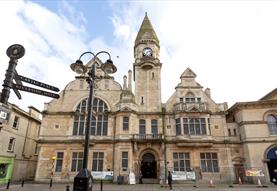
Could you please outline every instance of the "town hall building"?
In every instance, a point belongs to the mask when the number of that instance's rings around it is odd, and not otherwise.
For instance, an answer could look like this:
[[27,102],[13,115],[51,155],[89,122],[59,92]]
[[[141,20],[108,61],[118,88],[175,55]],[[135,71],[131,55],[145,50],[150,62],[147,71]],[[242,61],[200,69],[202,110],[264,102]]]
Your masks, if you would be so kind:
[[[190,68],[185,69],[180,75],[180,81],[172,92],[172,96],[163,104],[161,98],[161,77],[162,64],[160,60],[160,42],[147,15],[145,15],[134,44],[134,56],[133,71],[129,70],[126,76],[124,76],[122,85],[112,77],[107,75],[100,80],[96,80],[93,101],[90,134],[88,169],[92,171],[93,175],[116,181],[118,176],[123,176],[126,183],[128,175],[131,171],[138,177],[142,176],[143,181],[157,181],[161,176],[165,178],[168,171],[173,172],[173,178],[177,181],[190,181],[205,182],[209,181],[231,183],[256,181],[256,176],[245,176],[257,173],[260,181],[269,182],[272,178],[273,169],[277,169],[277,88],[258,101],[237,103],[228,109],[227,103],[216,103],[211,96],[211,92],[209,88],[204,89],[197,81],[197,74]],[[87,117],[88,86],[86,79],[88,74],[78,76],[61,91],[59,99],[54,99],[45,105],[38,144],[39,148],[39,156],[35,180],[45,182],[51,180],[58,182],[73,181],[76,174],[82,168],[83,158],[85,126]],[[103,75],[103,71],[99,70],[102,64],[100,60],[96,60],[96,74]],[[87,67],[92,67],[93,62],[89,62]]]

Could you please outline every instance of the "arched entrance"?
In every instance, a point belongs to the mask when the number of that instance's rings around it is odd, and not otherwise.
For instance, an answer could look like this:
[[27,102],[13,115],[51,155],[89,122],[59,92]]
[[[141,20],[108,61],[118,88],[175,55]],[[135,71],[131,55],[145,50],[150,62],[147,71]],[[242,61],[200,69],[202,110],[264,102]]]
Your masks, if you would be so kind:
[[276,168],[277,170],[277,146],[276,146],[272,148],[267,152],[267,158],[269,162],[267,163],[270,177],[270,181],[272,181],[273,177],[273,173]]
[[155,159],[155,156],[154,155],[150,153],[147,153],[142,156],[141,167],[140,169],[142,174],[143,178],[157,178],[157,163]]

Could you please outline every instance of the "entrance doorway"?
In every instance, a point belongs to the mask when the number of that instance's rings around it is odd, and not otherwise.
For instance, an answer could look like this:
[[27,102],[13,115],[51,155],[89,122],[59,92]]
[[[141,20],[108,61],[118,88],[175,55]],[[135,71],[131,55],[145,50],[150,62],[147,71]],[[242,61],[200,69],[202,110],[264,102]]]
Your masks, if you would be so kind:
[[154,155],[150,153],[147,153],[143,155],[141,163],[141,171],[143,178],[157,178],[157,163],[155,159],[155,156]]
[[244,182],[244,178],[245,170],[243,164],[234,164],[234,174],[235,172],[236,182],[234,183],[239,183],[239,178],[243,184]]
[[277,147],[273,147],[275,148],[271,148],[268,152],[267,155],[267,159],[269,159],[269,162],[267,163],[268,167],[268,169],[270,177],[270,181],[272,181],[273,177],[273,173],[276,168],[277,170]]

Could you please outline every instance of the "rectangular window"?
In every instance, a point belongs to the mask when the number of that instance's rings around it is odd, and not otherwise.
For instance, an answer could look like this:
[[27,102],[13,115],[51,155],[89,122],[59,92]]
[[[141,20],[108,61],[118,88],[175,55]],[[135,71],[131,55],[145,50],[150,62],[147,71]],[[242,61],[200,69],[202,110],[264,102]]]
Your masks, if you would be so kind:
[[92,168],[92,171],[103,171],[104,154],[104,152],[93,152]]
[[179,152],[181,153],[175,152],[173,154],[173,159],[174,171],[190,171],[190,155],[189,153],[185,153]]
[[8,147],[8,151],[13,152],[14,150],[15,142],[15,138],[11,137],[9,141]]
[[95,135],[96,133],[96,118],[92,115],[91,119],[90,128],[90,135]]
[[183,118],[183,124],[184,134],[195,135],[206,135],[206,123],[205,118]]
[[231,130],[232,129],[228,128],[228,136],[231,136]]
[[139,134],[141,135],[145,135],[146,131],[146,121],[144,119],[140,119],[139,122]]
[[183,118],[183,122],[184,134],[189,134],[189,127],[188,124],[189,126],[188,119],[188,118]]
[[234,136],[238,136],[237,135],[236,129],[233,129]]
[[129,117],[123,117],[123,129],[124,131],[128,131],[129,129]]
[[108,115],[104,115],[103,119],[103,123],[102,128],[103,126],[102,135],[103,136],[107,136],[108,130]]
[[176,118],[178,119],[175,119],[176,131],[176,135],[181,135],[181,127],[180,118]]
[[200,153],[201,167],[202,172],[219,172],[218,162],[217,153]]
[[38,154],[39,147],[38,149],[38,143],[37,145],[36,143],[35,148],[34,154]]
[[16,115],[14,119],[13,126],[11,126],[15,129],[18,129],[19,121],[19,117],[17,116]]
[[122,152],[122,169],[123,171],[127,171],[128,167],[128,152]]
[[74,172],[76,172],[82,169],[83,161],[83,152],[74,152],[73,151],[72,156],[71,171]]
[[79,128],[78,135],[84,135],[85,121],[85,115],[80,115],[79,118]]
[[208,120],[208,131],[210,132],[208,132],[210,136],[211,134],[211,127],[210,118],[206,119]]
[[151,132],[153,135],[157,135],[158,133],[157,121],[158,120],[155,119],[151,120]]
[[185,99],[186,103],[194,103],[195,102],[195,98],[193,97],[186,97]]
[[61,172],[62,171],[63,159],[64,153],[62,152],[57,152],[56,163],[55,171],[57,172]]
[[78,126],[79,116],[75,115],[74,117],[73,130],[73,135],[78,135]]

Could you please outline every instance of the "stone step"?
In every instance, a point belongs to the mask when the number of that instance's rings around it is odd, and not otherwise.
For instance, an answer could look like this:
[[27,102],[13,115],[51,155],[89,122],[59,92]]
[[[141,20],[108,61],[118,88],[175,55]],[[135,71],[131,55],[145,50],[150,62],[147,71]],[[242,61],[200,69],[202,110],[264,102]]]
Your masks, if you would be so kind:
[[159,182],[159,180],[155,178],[143,178],[142,180],[143,184],[158,184]]

